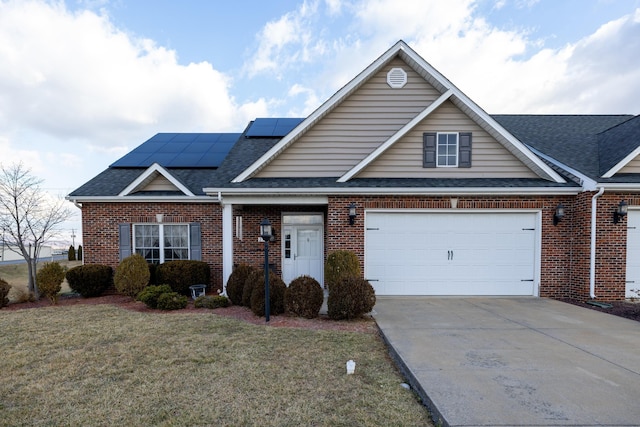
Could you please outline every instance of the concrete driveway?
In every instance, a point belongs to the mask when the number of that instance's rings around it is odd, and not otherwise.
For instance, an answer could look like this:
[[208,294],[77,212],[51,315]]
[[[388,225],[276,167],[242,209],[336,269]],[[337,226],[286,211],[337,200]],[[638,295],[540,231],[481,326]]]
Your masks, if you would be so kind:
[[553,300],[541,298],[498,298],[378,297],[373,316],[412,385],[432,411],[436,422],[451,426],[640,426],[640,323]]

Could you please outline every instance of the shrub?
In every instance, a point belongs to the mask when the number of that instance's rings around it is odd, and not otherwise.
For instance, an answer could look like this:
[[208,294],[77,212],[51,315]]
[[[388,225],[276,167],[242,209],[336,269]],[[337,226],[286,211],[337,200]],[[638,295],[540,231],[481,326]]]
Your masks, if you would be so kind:
[[75,261],[76,259],[76,253],[74,248],[73,245],[71,245],[68,250],[68,261]]
[[108,288],[113,284],[113,270],[110,266],[98,264],[88,264],[75,267],[68,270],[66,274],[66,278],[70,288],[85,298],[99,296]]
[[173,291],[169,285],[159,285],[155,286],[146,286],[137,296],[137,300],[141,301],[150,308],[156,309],[158,305],[158,300],[161,295],[167,293],[172,293]]
[[320,284],[313,278],[309,276],[302,276],[293,280],[286,289],[284,302],[286,311],[294,315],[310,319],[318,317],[321,308],[324,300],[324,292]]
[[214,309],[223,307],[227,307],[231,304],[227,297],[221,295],[211,296],[203,295],[199,297],[194,301],[194,308],[203,308]]
[[243,306],[251,308],[251,300],[252,292],[254,288],[257,284],[262,284],[264,287],[264,270],[254,269],[247,277],[244,284],[243,289],[242,297],[241,301]]
[[124,295],[135,297],[148,285],[150,276],[149,268],[145,259],[141,254],[134,254],[122,260],[116,269],[114,276],[114,284],[118,292]]
[[35,302],[35,296],[33,293],[22,287],[13,287],[12,292],[13,303],[18,303]]
[[[270,314],[276,315],[284,313],[285,309],[284,304],[284,297],[287,287],[280,277],[271,272],[269,276]],[[265,316],[265,290],[264,273],[261,280],[255,282],[250,298],[252,312],[257,316]]]
[[0,278],[0,308],[7,306],[9,303],[8,294],[11,288],[11,286],[4,280]]
[[209,285],[210,281],[210,268],[207,262],[191,260],[172,260],[164,263],[158,266],[156,272],[158,283],[169,284],[174,291],[183,295],[190,295],[190,291],[189,286],[199,284]]
[[54,304],[56,304],[58,299],[58,295],[61,289],[61,285],[65,278],[66,269],[56,262],[46,262],[43,266],[36,274],[36,281],[40,294],[46,297]]
[[361,269],[359,260],[357,256],[354,252],[345,250],[340,250],[329,254],[325,263],[325,271],[324,280],[330,290],[333,283],[342,281],[345,277],[354,276],[361,276]]
[[335,320],[356,318],[372,310],[376,300],[374,289],[368,281],[358,276],[349,276],[337,282],[334,282],[329,289],[329,294],[327,303],[328,307],[328,316]]
[[84,258],[83,257],[82,245],[79,245],[78,248],[76,256],[76,258],[79,262],[80,261]]
[[183,309],[187,306],[188,302],[188,298],[187,297],[176,292],[170,292],[168,293],[164,293],[159,296],[157,300],[157,308],[161,310],[174,310]]
[[226,291],[232,303],[238,305],[243,305],[242,297],[245,283],[249,275],[257,269],[247,264],[239,264],[234,269],[227,282]]

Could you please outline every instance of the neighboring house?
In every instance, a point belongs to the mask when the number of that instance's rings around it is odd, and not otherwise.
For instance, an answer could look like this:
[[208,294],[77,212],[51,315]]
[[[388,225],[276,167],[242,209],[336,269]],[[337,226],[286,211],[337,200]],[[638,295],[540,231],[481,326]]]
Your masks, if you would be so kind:
[[[628,115],[489,115],[401,40],[376,60],[305,119],[255,119],[242,134],[157,134],[67,197],[82,206],[84,263],[102,263],[116,266],[122,258],[136,251],[152,262],[189,258],[205,260],[212,268],[212,285],[222,289],[236,263],[263,264],[263,245],[259,238],[259,222],[268,217],[277,233],[270,247],[270,263],[286,282],[306,273],[323,282],[323,264],[327,254],[343,248],[356,252],[364,268],[364,274],[379,295],[522,295],[561,298],[616,300],[635,295],[633,289],[640,286],[640,117]],[[613,216],[621,201],[628,205],[628,216]]]

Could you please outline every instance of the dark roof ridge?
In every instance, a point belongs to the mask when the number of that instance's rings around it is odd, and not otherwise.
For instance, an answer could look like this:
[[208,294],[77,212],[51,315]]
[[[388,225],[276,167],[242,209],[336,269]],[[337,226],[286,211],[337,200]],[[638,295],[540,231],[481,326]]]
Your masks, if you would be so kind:
[[616,128],[617,127],[627,124],[629,121],[634,120],[640,117],[640,115],[636,115],[629,118],[629,119],[615,125],[598,133],[597,134],[597,135],[601,135]]

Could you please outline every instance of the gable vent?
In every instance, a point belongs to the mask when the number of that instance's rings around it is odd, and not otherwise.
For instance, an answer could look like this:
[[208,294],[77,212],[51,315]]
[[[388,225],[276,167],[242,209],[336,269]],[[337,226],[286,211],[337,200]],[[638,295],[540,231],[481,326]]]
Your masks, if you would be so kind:
[[387,75],[387,82],[390,87],[395,88],[401,88],[405,86],[407,82],[407,73],[401,68],[392,68]]

